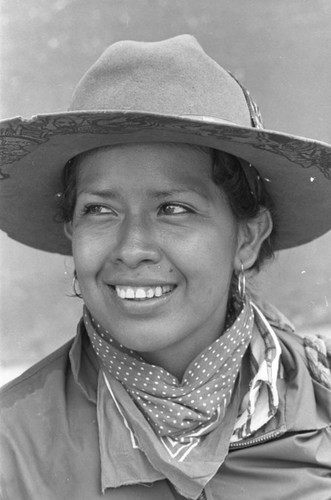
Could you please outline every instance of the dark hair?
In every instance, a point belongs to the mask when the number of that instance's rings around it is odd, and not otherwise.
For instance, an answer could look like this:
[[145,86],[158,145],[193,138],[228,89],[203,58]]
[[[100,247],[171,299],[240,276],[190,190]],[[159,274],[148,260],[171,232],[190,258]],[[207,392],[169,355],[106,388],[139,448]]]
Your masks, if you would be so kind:
[[226,195],[233,213],[238,221],[248,221],[257,217],[262,210],[269,210],[273,223],[273,227],[270,235],[263,241],[257,258],[251,269],[258,272],[265,261],[274,257],[274,242],[276,231],[274,207],[270,196],[264,184],[263,180],[255,168],[250,164],[230,154],[217,150],[213,150],[213,181],[222,188]]
[[[234,215],[238,221],[248,221],[257,217],[261,210],[268,209],[274,221],[274,211],[272,201],[265,187],[262,179],[254,168],[246,162],[230,154],[220,151],[207,148],[200,148],[212,154],[213,166],[212,176],[216,185],[220,186],[225,193],[227,197]],[[68,222],[72,220],[75,208],[77,183],[76,180],[76,173],[78,161],[81,156],[80,154],[66,163],[63,172],[63,184],[64,188],[60,200],[59,220],[63,222]],[[276,230],[274,226],[270,236],[262,243],[258,257],[251,269],[252,270],[258,271],[263,263],[274,256],[273,246],[273,242]]]
[[59,199],[60,200],[59,213],[59,220],[63,223],[72,221],[73,218],[77,195],[77,168],[78,160],[81,155],[78,155],[69,160],[66,164],[63,170],[62,175],[62,182],[63,190]]

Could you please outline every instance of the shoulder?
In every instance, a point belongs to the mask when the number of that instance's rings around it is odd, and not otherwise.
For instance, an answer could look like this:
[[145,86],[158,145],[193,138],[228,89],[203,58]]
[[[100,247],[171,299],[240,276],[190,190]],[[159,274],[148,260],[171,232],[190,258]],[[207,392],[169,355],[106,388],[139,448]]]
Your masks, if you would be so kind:
[[304,337],[303,342],[309,370],[313,378],[319,382],[324,386],[331,389],[331,339],[323,336],[319,336],[308,336]]
[[73,340],[71,340],[30,368],[18,377],[5,385],[0,390],[0,405],[2,416],[11,410],[9,409],[19,407],[22,402],[25,407],[30,399],[32,405],[36,400],[41,398],[50,390],[54,387],[59,385],[65,376],[66,368],[68,363],[69,353]]
[[[0,457],[7,457],[1,462],[0,481],[0,497],[20,499],[35,498],[45,499],[74,498],[97,498],[95,478],[99,472],[97,417],[95,405],[85,396],[76,380],[72,367],[72,340],[35,365],[19,377],[2,388],[0,395],[1,416],[0,421]],[[94,492],[89,495],[90,489]]]
[[282,356],[289,370],[293,367],[297,371],[296,369],[305,367],[308,371],[312,379],[328,389],[331,389],[331,326],[330,329],[330,336],[314,335],[313,331],[308,334],[296,334],[294,326],[291,323],[280,311],[269,303],[263,302],[261,306],[262,310],[278,337],[282,348]]
[[330,339],[323,336],[315,335],[307,335],[303,336],[283,331],[275,327],[275,331],[280,341],[284,357],[288,360],[290,355],[295,362],[296,365],[301,364],[305,366],[313,380],[319,383],[326,388],[331,390],[331,346]]
[[331,373],[326,344],[320,337],[301,337],[287,332],[277,331],[282,351],[281,359],[284,370],[284,379],[286,390],[286,420],[289,428],[293,431],[312,429],[318,430],[328,428],[328,445],[330,445],[331,405]]
[[[65,428],[67,409],[67,389],[69,374],[69,353],[71,341],[39,362],[16,379],[4,386],[0,392],[0,456],[7,457],[1,466],[0,481],[2,486],[10,491],[15,491],[10,498],[34,498],[26,492],[32,482],[32,476],[40,485],[44,481],[42,470],[47,470],[50,474],[49,461],[57,445],[63,438]],[[49,498],[46,494],[43,498]]]

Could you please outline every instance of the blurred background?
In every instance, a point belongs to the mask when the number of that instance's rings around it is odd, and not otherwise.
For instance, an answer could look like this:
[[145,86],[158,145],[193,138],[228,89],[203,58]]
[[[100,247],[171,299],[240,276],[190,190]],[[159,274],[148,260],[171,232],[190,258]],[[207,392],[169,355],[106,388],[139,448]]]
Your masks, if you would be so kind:
[[[120,39],[131,39],[147,41],[159,40],[183,33],[195,35],[207,53],[237,76],[249,90],[261,109],[266,127],[331,143],[331,1],[325,0],[169,0],[1,0],[0,91],[1,119],[17,115],[28,117],[35,114],[65,110],[77,81],[108,45]],[[4,233],[0,233],[0,347],[0,385],[8,380],[74,336],[82,305],[80,300],[72,297],[73,264],[70,258],[48,254],[29,248],[10,240]],[[280,252],[275,261],[267,266],[257,278],[257,283],[265,297],[283,311],[296,326],[299,333],[331,333],[331,232],[313,242],[296,249]]]

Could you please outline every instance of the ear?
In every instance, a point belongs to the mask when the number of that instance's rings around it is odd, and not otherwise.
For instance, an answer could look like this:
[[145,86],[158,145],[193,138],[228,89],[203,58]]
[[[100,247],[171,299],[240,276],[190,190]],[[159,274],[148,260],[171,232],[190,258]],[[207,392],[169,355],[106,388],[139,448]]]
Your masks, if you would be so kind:
[[258,256],[262,243],[271,233],[273,225],[271,216],[268,209],[261,209],[257,217],[248,221],[244,221],[240,224],[238,236],[238,243],[234,263],[235,269],[239,271],[243,265],[244,269],[248,269],[253,266]]
[[73,234],[72,225],[72,221],[71,221],[64,223],[64,233],[67,238],[71,241],[72,239],[72,232]]

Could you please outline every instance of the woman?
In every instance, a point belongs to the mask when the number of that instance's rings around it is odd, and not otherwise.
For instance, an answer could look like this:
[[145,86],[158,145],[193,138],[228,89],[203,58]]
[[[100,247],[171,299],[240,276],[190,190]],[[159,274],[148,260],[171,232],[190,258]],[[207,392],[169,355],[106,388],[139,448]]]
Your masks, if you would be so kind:
[[47,251],[73,255],[75,267],[74,287],[85,303],[76,338],[21,376],[2,390],[3,498],[28,499],[98,498],[135,499],[207,498],[220,499],[274,498],[329,499],[331,488],[330,374],[325,343],[320,339],[302,341],[294,335],[290,324],[277,310],[252,300],[245,281],[274,251],[311,241],[330,229],[330,149],[327,145],[261,129],[261,118],[251,98],[237,81],[204,53],[195,39],[187,35],[156,43],[122,42],[112,45],[84,76],[75,91],[69,113],[36,117],[29,121],[14,119],[2,123],[3,154],[2,183],[4,204],[0,225],[14,239]]

